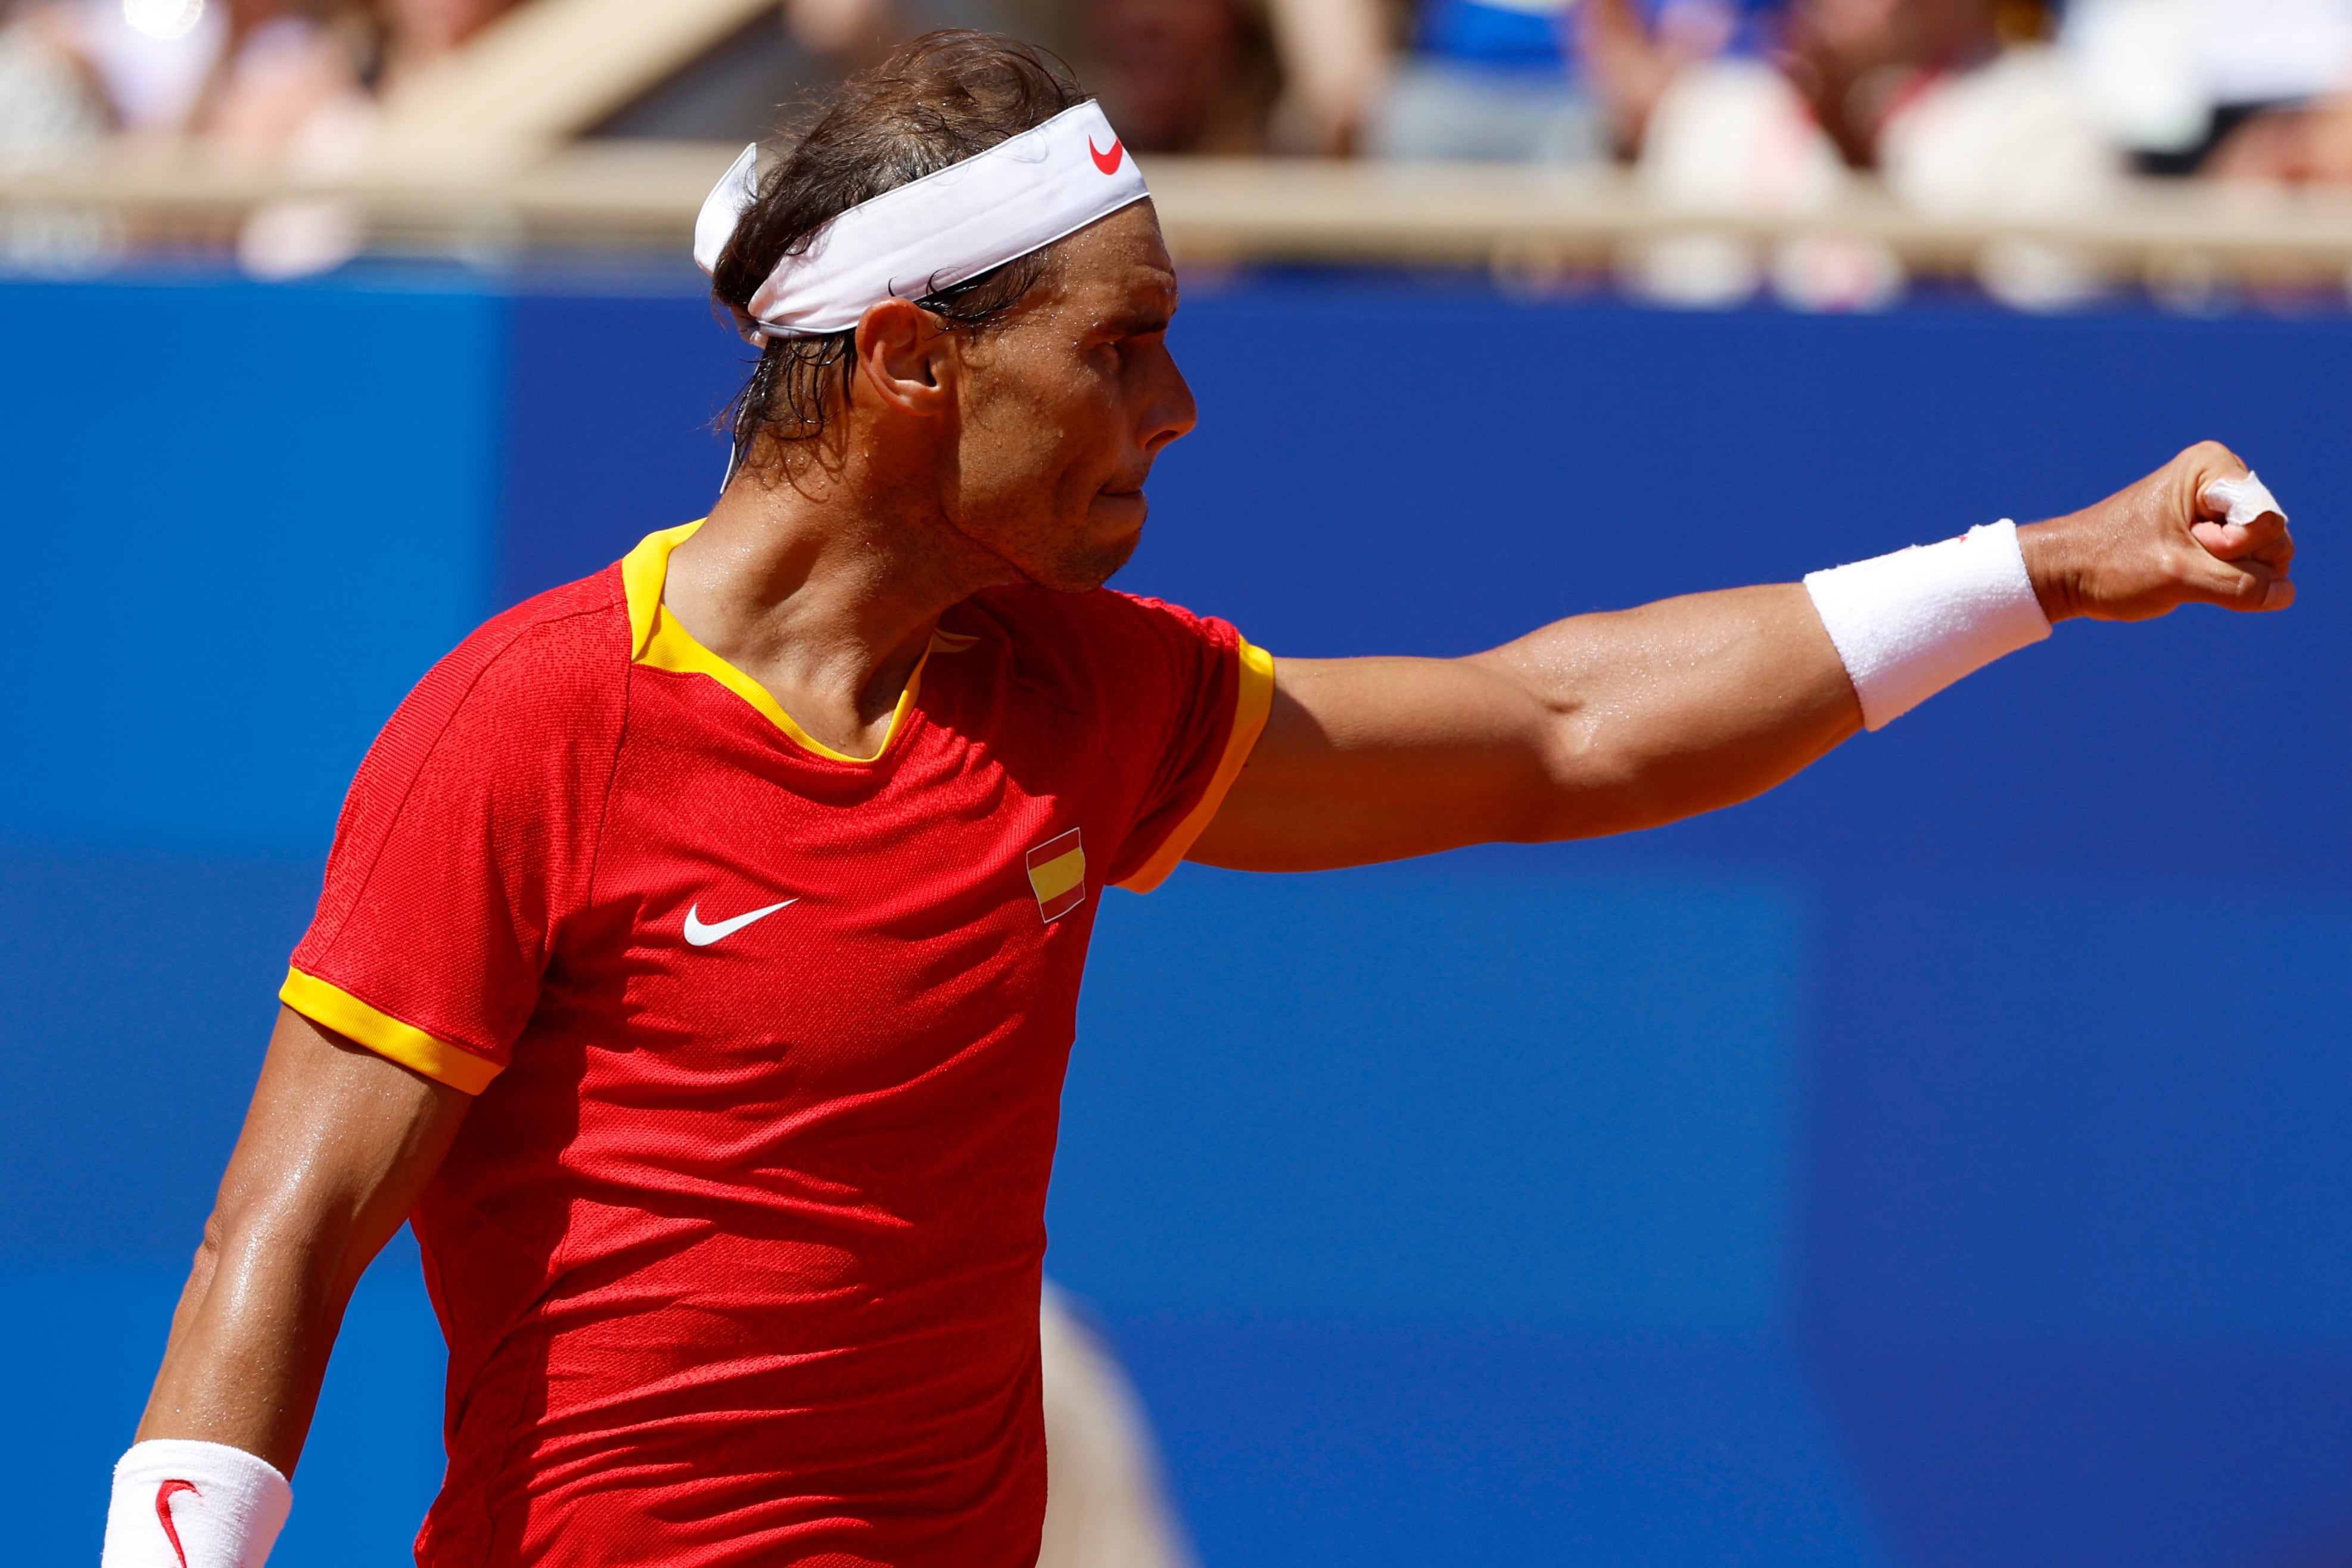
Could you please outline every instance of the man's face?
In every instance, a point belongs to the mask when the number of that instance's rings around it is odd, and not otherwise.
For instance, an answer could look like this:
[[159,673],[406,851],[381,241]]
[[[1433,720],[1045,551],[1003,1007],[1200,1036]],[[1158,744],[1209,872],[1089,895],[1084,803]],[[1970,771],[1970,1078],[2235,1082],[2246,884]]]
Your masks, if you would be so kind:
[[1142,489],[1155,457],[1196,422],[1193,399],[1166,345],[1165,334],[1177,304],[1177,280],[1150,205],[1139,202],[1058,243],[1044,278],[1002,325],[962,342],[956,471],[948,480],[949,514],[954,525],[1033,581],[1061,591],[1080,592],[1098,586],[1128,561],[1139,542],[1148,510]]

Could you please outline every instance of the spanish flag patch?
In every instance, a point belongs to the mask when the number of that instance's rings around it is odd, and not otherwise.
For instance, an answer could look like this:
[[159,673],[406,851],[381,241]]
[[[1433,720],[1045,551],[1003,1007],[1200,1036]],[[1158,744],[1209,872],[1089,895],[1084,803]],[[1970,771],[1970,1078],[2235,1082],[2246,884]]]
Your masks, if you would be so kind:
[[1027,872],[1045,921],[1049,922],[1082,904],[1086,895],[1085,857],[1079,829],[1073,828],[1026,852]]

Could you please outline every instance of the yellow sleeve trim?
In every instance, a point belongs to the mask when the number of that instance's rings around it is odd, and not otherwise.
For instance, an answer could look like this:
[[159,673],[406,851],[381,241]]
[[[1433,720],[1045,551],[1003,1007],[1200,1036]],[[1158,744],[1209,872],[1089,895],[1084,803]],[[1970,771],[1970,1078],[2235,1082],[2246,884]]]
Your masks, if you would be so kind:
[[1243,639],[1239,642],[1240,679],[1233,728],[1217,767],[1201,800],[1156,850],[1146,865],[1117,886],[1137,893],[1149,893],[1171,874],[1214,817],[1263,731],[1270,713],[1275,686],[1275,660],[1272,655]]
[[467,1094],[480,1094],[502,1070],[500,1066],[388,1016],[340,988],[291,967],[278,995],[285,1005],[299,1014],[403,1066]]

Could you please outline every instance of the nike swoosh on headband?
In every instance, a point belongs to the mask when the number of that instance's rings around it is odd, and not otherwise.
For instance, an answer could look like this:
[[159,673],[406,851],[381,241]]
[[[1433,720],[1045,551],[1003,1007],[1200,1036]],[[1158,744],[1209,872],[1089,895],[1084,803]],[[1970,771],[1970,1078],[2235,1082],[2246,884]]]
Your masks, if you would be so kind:
[[[867,306],[892,297],[918,299],[1034,252],[1150,195],[1139,171],[1097,105],[1090,100],[972,156],[852,207],[820,228],[803,253],[782,258],[752,298],[744,336],[750,341],[839,331],[855,326]],[[712,271],[737,226],[758,196],[757,148],[741,153],[706,199],[696,224],[696,261]]]

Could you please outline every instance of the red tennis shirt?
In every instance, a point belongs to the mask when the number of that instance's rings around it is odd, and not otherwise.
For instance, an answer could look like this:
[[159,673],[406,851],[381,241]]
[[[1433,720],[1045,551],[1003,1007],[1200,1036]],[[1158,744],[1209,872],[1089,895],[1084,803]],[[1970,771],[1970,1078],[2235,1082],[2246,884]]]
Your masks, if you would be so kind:
[[486,625],[425,678],[381,733],[347,799],[315,921],[294,954],[282,999],[310,1018],[478,1099],[414,1219],[448,1347],[447,1478],[417,1542],[426,1568],[520,1564],[1023,1568],[1036,1552],[1045,1496],[1037,1332],[1044,1206],[1085,953],[1101,886],[1153,887],[1210,819],[1266,718],[1273,662],[1224,624],[1108,591],[1069,596],[1025,586],[982,593],[946,615],[875,758],[849,758],[809,739],[763,689],[696,643],[661,606],[668,552],[692,527],[654,534],[614,569],[532,600]]

